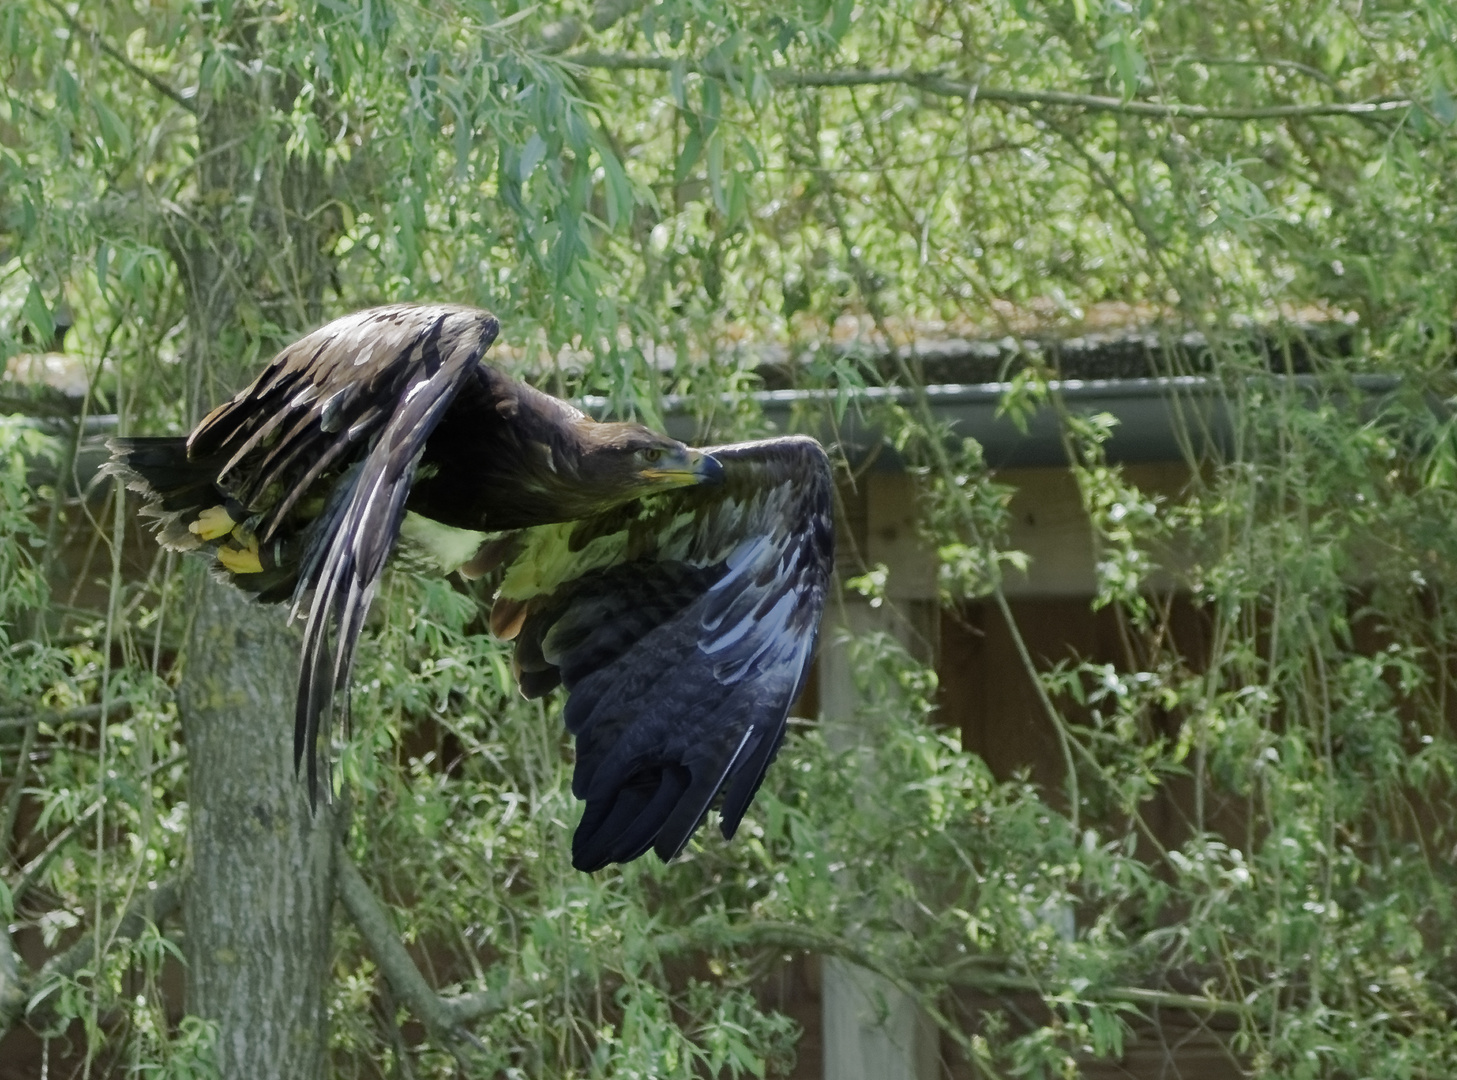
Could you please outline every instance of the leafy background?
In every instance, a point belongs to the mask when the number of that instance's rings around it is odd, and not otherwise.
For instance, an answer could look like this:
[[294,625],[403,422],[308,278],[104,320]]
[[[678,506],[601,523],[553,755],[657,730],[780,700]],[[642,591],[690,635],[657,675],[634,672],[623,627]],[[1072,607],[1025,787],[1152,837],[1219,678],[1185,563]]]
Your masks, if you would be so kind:
[[[185,428],[284,342],[331,316],[381,301],[474,302],[503,316],[499,356],[556,393],[604,395],[614,410],[659,420],[666,393],[688,394],[705,438],[761,431],[751,399],[756,359],[777,348],[791,386],[832,389],[832,410],[876,380],[911,389],[910,403],[873,415],[924,479],[927,538],[941,549],[947,603],[982,598],[1005,614],[1006,493],[973,446],[949,442],[917,395],[925,374],[910,343],[950,336],[1060,335],[1136,324],[1160,336],[1154,374],[1204,374],[1232,405],[1232,438],[1202,452],[1177,496],[1140,492],[1104,452],[1108,426],[1062,411],[1068,457],[1100,545],[1098,606],[1114,609],[1134,663],[1065,665],[1039,674],[1070,770],[1057,790],[998,779],[935,723],[935,675],[882,636],[857,641],[863,721],[879,734],[873,769],[799,724],[736,843],[699,842],[671,869],[645,862],[587,879],[567,866],[568,754],[551,707],[520,702],[473,597],[443,583],[396,579],[359,665],[355,736],[340,768],[355,799],[351,851],[409,939],[438,960],[435,981],[497,994],[473,1022],[481,1068],[515,1076],[776,1075],[794,1059],[795,1026],[752,990],[785,951],[838,956],[885,973],[943,1025],[947,1050],[989,1075],[1073,1076],[1088,1058],[1117,1054],[1136,1012],[1169,1006],[1222,1017],[1241,1066],[1265,1076],[1450,1076],[1454,1070],[1453,737],[1449,717],[1454,632],[1452,349],[1457,20],[1446,4],[994,0],[978,5],[904,2],[493,4],[143,2],[71,5],[25,0],[0,10],[0,349],[21,366],[71,318],[66,345],[88,387],[80,411],[12,381],[0,430],[3,846],[0,907],[12,927],[79,961],[28,973],[4,950],[39,1030],[84,1032],[84,1069],[207,1075],[211,1029],[169,1011],[167,934],[115,932],[128,898],[184,869],[188,811],[173,689],[187,668],[179,565],[128,554],[132,511],[85,468],[98,422],[154,432]],[[366,952],[340,921],[333,966],[332,1065],[341,1074],[450,1075],[458,1063],[443,1039],[402,1036]],[[1010,415],[1058,404],[1056,354],[1020,352],[1006,366]],[[1178,844],[1164,845],[1142,816],[1155,792],[1192,777],[1196,807]],[[1038,995],[1044,1012],[968,1024],[954,1004],[963,988]],[[1194,603],[1209,626],[1207,649],[1184,653],[1168,627],[1171,594]],[[1206,817],[1204,792],[1240,806],[1234,830]],[[1198,363],[1176,343],[1192,329],[1210,342]],[[1339,349],[1309,327],[1347,325]]]

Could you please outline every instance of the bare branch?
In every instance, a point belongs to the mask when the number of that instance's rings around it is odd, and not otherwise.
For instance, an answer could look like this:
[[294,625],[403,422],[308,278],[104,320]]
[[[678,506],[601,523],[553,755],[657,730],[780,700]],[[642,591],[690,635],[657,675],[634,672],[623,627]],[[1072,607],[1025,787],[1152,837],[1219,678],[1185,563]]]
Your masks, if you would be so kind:
[[[1399,113],[1416,106],[1409,98],[1385,98],[1362,102],[1327,102],[1246,107],[1211,106],[1183,103],[1167,103],[1058,91],[1021,90],[992,87],[951,79],[935,73],[888,69],[853,69],[817,72],[770,69],[763,74],[775,85],[808,88],[840,88],[891,85],[902,85],[938,96],[1030,106],[1056,106],[1150,117],[1202,120],[1251,120],[1332,116],[1371,117]],[[670,71],[684,62],[664,57],[582,51],[562,57],[564,61],[584,69]],[[717,66],[687,62],[684,70],[712,76],[725,73]]]
[[[944,967],[922,966],[899,968],[842,936],[809,926],[770,922],[759,922],[742,925],[706,924],[657,936],[653,943],[661,953],[673,954],[718,948],[774,948],[834,956],[887,977],[904,988],[949,985],[994,992],[1013,992],[1045,995],[1054,989],[1043,980],[1006,972],[1007,958],[995,956],[970,956]],[[1241,1002],[1137,987],[1110,986],[1088,988],[1077,996],[1084,1000],[1163,1007],[1207,1014],[1244,1014],[1249,1007]]]
[[335,843],[337,893],[395,996],[422,1022],[433,1037],[446,1044],[464,1039],[483,1049],[482,1045],[464,1026],[467,1022],[502,1011],[525,995],[512,986],[502,992],[480,991],[449,997],[440,996],[426,981],[390,923],[387,912],[366,883],[341,843]]
[[427,984],[390,923],[386,912],[367,884],[342,845],[336,842],[336,883],[339,896],[396,997],[422,1021],[433,1036],[453,1039],[459,1023],[447,1003]]
[[[68,723],[90,721],[100,719],[103,711],[100,703],[61,710],[41,710],[28,715],[10,715],[0,716],[0,728],[22,727],[27,728],[42,720],[53,726]],[[112,703],[107,711],[108,719],[123,718],[132,709],[132,701],[118,701]]]
[[189,112],[197,112],[196,104],[171,86],[136,64],[121,51],[101,37],[98,33],[84,26],[59,3],[54,0],[43,1],[64,19],[72,31],[84,38],[91,46],[115,60],[131,73],[145,82],[155,90]]
[[[844,936],[814,927],[778,922],[755,922],[742,925],[704,923],[654,936],[653,945],[660,954],[671,955],[716,949],[768,948],[834,956],[880,974],[910,994],[923,987],[951,985],[986,991],[1048,994],[1053,988],[1033,977],[1005,972],[1006,957],[972,956],[943,967],[898,967]],[[391,925],[387,914],[341,845],[336,845],[336,883],[339,895],[394,994],[427,1028],[432,1036],[447,1043],[463,1037],[475,1041],[463,1025],[475,1019],[502,1011],[529,994],[529,988],[508,987],[504,992],[481,991],[448,998],[438,995],[427,983]],[[1080,999],[1177,1009],[1204,1014],[1244,1014],[1249,1007],[1240,1002],[1136,987],[1110,986],[1080,992]]]

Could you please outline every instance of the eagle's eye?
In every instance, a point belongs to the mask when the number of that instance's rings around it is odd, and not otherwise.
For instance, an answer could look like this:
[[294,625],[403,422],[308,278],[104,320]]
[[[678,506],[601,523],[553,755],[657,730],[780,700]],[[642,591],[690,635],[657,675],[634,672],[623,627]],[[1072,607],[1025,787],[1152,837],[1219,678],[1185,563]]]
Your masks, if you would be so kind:
[[641,456],[644,462],[651,464],[658,462],[664,455],[664,450],[655,447],[645,449],[641,452]]

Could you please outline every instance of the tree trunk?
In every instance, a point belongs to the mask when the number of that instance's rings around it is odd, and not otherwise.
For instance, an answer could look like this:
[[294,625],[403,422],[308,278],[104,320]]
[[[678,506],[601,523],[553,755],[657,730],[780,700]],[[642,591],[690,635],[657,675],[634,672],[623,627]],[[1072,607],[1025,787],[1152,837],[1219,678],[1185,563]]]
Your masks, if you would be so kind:
[[[217,1023],[217,1054],[222,1080],[314,1080],[326,1074],[328,1037],[326,995],[330,966],[329,929],[333,899],[332,807],[312,816],[292,763],[292,731],[299,639],[285,627],[283,607],[261,606],[199,572],[191,590],[195,603],[178,697],[190,772],[190,878],[184,903],[189,1013]],[[191,421],[253,377],[260,358],[318,322],[328,269],[324,236],[330,226],[325,181],[316,163],[285,155],[277,117],[292,108],[296,88],[270,64],[244,62],[268,55],[272,35],[279,32],[264,4],[236,3],[214,28],[214,46],[231,50],[241,77],[199,94],[197,195],[182,227],[169,240],[187,294]]]
[[193,620],[188,639],[188,675],[179,688],[179,705],[189,762],[190,850],[191,874],[184,902],[188,967],[187,1011],[218,1024],[217,1057],[222,1080],[302,1080],[325,1075],[327,1043],[325,1002],[333,889],[332,836],[336,814],[329,805],[312,814],[292,764],[293,672],[298,661],[297,635],[281,631],[283,608],[255,605],[240,593],[199,573],[193,589]]

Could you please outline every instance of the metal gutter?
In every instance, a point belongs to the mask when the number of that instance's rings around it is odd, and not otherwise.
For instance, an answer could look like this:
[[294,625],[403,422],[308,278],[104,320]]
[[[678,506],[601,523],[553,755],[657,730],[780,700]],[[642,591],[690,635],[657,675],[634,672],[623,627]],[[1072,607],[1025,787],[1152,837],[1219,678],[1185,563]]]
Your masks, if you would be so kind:
[[[875,469],[896,470],[904,463],[889,444],[877,413],[892,405],[916,412],[922,396],[934,422],[945,424],[954,437],[977,439],[991,467],[1062,466],[1067,463],[1058,411],[1048,404],[1032,412],[1024,430],[999,411],[1011,382],[930,385],[920,392],[906,388],[866,387],[852,393],[840,424],[832,422],[840,393],[831,389],[769,390],[749,393],[770,432],[811,434],[827,445],[839,445],[853,463],[872,461]],[[1231,450],[1234,427],[1229,386],[1206,376],[1050,381],[1048,389],[1068,412],[1084,415],[1108,413],[1118,421],[1105,447],[1109,462],[1151,462],[1184,460],[1187,454]],[[88,416],[76,463],[76,475],[84,488],[108,456],[103,437],[115,431],[116,416]],[[664,427],[670,435],[691,444],[707,442],[695,410],[702,402],[688,396],[670,395],[663,398]],[[1291,388],[1313,403],[1321,389],[1322,379],[1311,375],[1261,377],[1250,384]],[[1371,396],[1393,393],[1400,379],[1387,375],[1357,375],[1350,381],[1358,393]],[[612,414],[608,398],[587,396],[576,403],[590,414],[599,417]],[[26,420],[29,425],[55,430],[56,421]],[[740,398],[724,396],[725,408],[736,409]],[[40,483],[53,478],[37,473]]]
[[[854,393],[839,425],[832,420],[840,395],[832,389],[773,390],[750,393],[769,427],[778,433],[809,433],[827,444],[839,444],[853,461],[875,456],[876,468],[899,468],[900,457],[887,445],[876,411],[890,405],[916,410],[922,397],[934,421],[946,424],[955,437],[977,439],[990,466],[1059,466],[1067,463],[1058,411],[1051,404],[1038,408],[1027,419],[1025,431],[999,411],[1011,382],[930,385],[921,392],[904,388],[868,387]],[[1177,461],[1192,453],[1230,450],[1234,428],[1229,386],[1206,376],[1052,381],[1047,387],[1069,413],[1087,415],[1110,413],[1118,422],[1104,447],[1111,462]],[[688,442],[702,441],[693,398],[669,395],[662,402],[667,433]],[[1313,402],[1323,381],[1309,374],[1259,379],[1261,383],[1293,388]],[[1393,392],[1400,380],[1389,375],[1357,375],[1351,382],[1362,395]],[[586,398],[580,404],[595,416],[607,413],[606,398]]]

